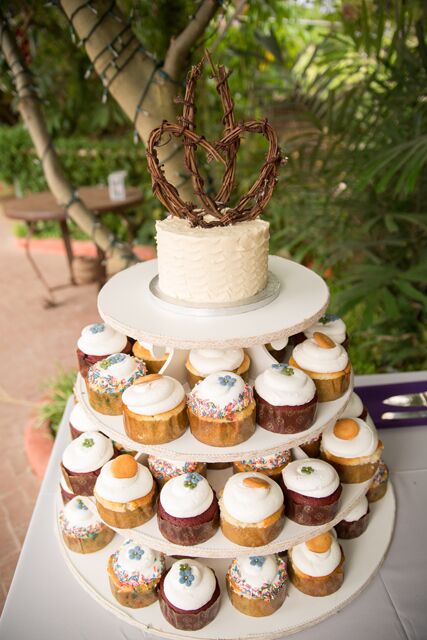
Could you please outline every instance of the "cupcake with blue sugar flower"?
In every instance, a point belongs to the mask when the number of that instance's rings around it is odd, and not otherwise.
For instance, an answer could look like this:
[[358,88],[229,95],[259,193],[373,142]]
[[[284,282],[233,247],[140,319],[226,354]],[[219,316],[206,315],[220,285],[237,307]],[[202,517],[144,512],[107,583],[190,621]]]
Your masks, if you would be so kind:
[[99,321],[83,327],[81,334],[77,342],[77,355],[79,370],[82,377],[86,379],[90,367],[97,362],[102,360],[115,353],[122,352],[130,355],[132,347],[131,343],[127,336],[116,331],[108,325]]
[[63,539],[66,545],[71,551],[83,554],[92,553],[100,550],[107,546],[114,537],[115,532],[102,522],[98,514],[89,509],[88,505],[80,496],[76,496],[69,501],[60,513],[59,519],[60,527]]

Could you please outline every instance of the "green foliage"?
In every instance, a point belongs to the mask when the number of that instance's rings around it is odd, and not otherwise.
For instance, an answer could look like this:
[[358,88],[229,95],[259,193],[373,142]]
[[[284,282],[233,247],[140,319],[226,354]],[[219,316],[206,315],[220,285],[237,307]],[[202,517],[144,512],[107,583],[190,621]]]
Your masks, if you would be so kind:
[[43,385],[43,389],[46,393],[46,400],[40,406],[37,412],[37,420],[40,426],[43,422],[48,422],[52,432],[55,436],[60,423],[69,397],[72,395],[77,373],[75,370],[67,370],[59,369],[56,374],[47,380]]

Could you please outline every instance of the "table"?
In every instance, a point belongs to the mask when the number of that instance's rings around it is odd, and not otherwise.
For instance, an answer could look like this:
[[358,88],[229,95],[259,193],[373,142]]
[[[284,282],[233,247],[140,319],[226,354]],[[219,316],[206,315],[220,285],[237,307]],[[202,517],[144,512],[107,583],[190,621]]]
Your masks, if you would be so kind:
[[[385,458],[390,467],[397,500],[397,516],[394,537],[384,564],[365,591],[338,614],[311,628],[292,637],[302,640],[333,640],[343,637],[347,640],[405,640],[424,640],[427,636],[427,610],[425,578],[427,571],[427,557],[425,542],[427,523],[426,497],[427,491],[427,421],[425,426],[380,430],[380,436],[385,445]],[[77,640],[137,640],[154,638],[118,619],[91,599],[70,574],[65,566],[54,531],[54,498],[58,487],[60,457],[68,437],[67,426],[71,400],[67,407],[37,502],[0,623],[0,638],[7,640]],[[426,372],[357,377],[356,385],[381,384],[413,380],[427,380]]]

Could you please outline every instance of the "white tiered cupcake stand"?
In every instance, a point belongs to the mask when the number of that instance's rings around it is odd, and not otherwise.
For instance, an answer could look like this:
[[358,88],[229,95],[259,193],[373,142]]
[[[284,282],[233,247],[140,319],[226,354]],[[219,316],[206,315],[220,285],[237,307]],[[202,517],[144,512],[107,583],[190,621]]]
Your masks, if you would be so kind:
[[[371,506],[371,519],[367,531],[355,540],[341,541],[346,557],[344,585],[333,595],[321,598],[306,596],[290,585],[288,599],[274,615],[260,619],[245,616],[232,607],[225,590],[225,574],[231,558],[241,555],[263,555],[283,551],[328,530],[348,513],[354,504],[368,490],[369,482],[343,486],[340,510],[335,519],[325,525],[312,527],[302,526],[287,519],[281,535],[270,544],[260,547],[241,547],[227,540],[220,530],[209,540],[199,545],[186,547],[170,543],[159,532],[156,518],[132,530],[117,530],[118,534],[171,555],[192,556],[204,559],[216,571],[222,587],[221,609],[216,619],[198,632],[183,632],[175,629],[164,620],[157,603],[145,609],[133,610],[121,607],[111,595],[106,570],[108,557],[119,545],[116,538],[108,547],[94,554],[81,556],[68,550],[58,536],[69,569],[90,595],[120,618],[153,634],[173,638],[271,639],[281,637],[312,625],[338,611],[355,597],[369,581],[382,562],[390,542],[394,525],[395,501],[391,485],[384,499]],[[282,340],[310,326],[324,313],[329,301],[328,289],[322,279],[311,271],[291,261],[274,256],[269,258],[269,270],[280,284],[278,294],[263,305],[221,310],[179,308],[173,311],[171,305],[157,300],[150,287],[157,273],[157,260],[146,262],[116,274],[99,293],[98,306],[101,317],[115,329],[133,338],[168,347],[169,356],[161,371],[185,383],[185,362],[190,348],[245,347],[251,359],[250,376],[252,380],[275,361],[263,345],[274,340]],[[299,445],[314,439],[343,412],[351,394],[351,388],[340,400],[320,404],[315,423],[308,431],[294,435],[273,434],[257,426],[255,433],[249,440],[233,447],[216,448],[205,445],[194,438],[189,429],[181,438],[163,445],[143,445],[130,440],[125,434],[122,417],[108,416],[95,412],[89,404],[83,379],[79,375],[74,392],[84,409],[103,433],[137,451],[141,460],[148,454],[171,459],[211,462],[225,462],[274,453],[285,448],[292,448],[295,457],[305,457]],[[229,468],[222,471],[208,471],[208,479],[215,490],[221,489],[232,472]],[[86,499],[91,509],[97,509],[92,499]]]

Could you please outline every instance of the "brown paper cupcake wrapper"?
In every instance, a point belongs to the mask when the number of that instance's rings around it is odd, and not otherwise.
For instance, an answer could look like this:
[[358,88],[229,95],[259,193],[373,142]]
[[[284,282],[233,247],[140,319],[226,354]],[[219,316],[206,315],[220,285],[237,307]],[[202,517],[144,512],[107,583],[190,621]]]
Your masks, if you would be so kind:
[[85,538],[79,538],[68,535],[63,532],[63,538],[66,545],[71,551],[82,554],[93,553],[102,549],[109,544],[115,535],[115,532],[106,526],[102,526],[101,530],[95,535]]
[[315,384],[318,398],[318,402],[326,402],[335,400],[341,397],[349,389],[351,374],[351,365],[349,362],[346,368],[339,374],[330,374],[331,377],[326,377],[328,374],[316,374],[316,372],[309,371],[304,369],[297,364],[293,357],[291,357],[288,363],[292,366],[300,369],[310,376]]
[[311,458],[318,458],[320,454],[320,446],[321,436],[318,437],[320,438],[318,438],[312,442],[307,443],[300,445],[301,449]]
[[233,473],[248,472],[260,472],[274,480],[280,480],[282,471],[286,466],[286,464],[273,468],[263,468],[263,467],[246,464],[242,464],[237,461],[233,463]]
[[238,527],[230,522],[221,514],[220,522],[222,533],[230,540],[236,544],[243,546],[253,547],[266,545],[278,537],[283,528],[285,520],[284,513],[284,506],[277,513],[277,518],[270,524],[264,527],[260,526],[247,525],[243,523]]
[[249,439],[253,435],[256,425],[256,417],[255,402],[252,402],[249,406],[239,413],[234,414],[236,419],[231,420],[210,418],[206,417],[198,417],[189,407],[188,414],[191,431],[195,438],[204,443],[209,445],[218,447],[231,446],[241,443]]
[[344,520],[335,525],[335,529],[337,533],[338,538],[343,539],[353,539],[358,537],[364,533],[368,527],[370,514],[369,515],[369,511],[363,516],[357,520],[352,522],[348,522]]
[[302,575],[294,569],[291,558],[288,563],[288,569],[289,577],[293,585],[299,590],[307,595],[317,597],[321,597],[333,594],[342,586],[344,578],[344,572],[343,568],[344,560],[344,555],[342,549],[341,551],[342,557],[339,565],[332,573],[327,576],[318,577],[314,577]]
[[234,590],[227,576],[226,584],[227,592],[230,599],[231,603],[237,610],[246,615],[254,617],[263,617],[271,615],[279,609],[285,601],[287,593],[287,587],[285,582],[276,597],[270,600],[253,597],[254,598],[247,597]]
[[167,354],[162,358],[157,359],[153,357],[149,351],[135,342],[133,346],[133,353],[137,358],[142,359],[145,363],[149,374],[158,373],[163,366],[166,362],[169,354]]
[[[203,380],[207,376],[198,375],[187,360],[185,367],[186,367],[187,380],[191,389],[199,382]],[[249,374],[250,362],[249,356],[245,353],[244,359],[241,364],[238,368],[230,371],[242,377],[245,382],[248,382],[249,378]]]
[[156,416],[147,416],[139,415],[130,411],[126,405],[123,405],[123,411],[125,431],[128,437],[137,442],[144,444],[163,444],[174,440],[180,437],[186,431],[188,424],[188,419],[185,399],[179,406],[172,410]]
[[202,543],[214,536],[219,526],[219,510],[217,509],[214,517],[211,521],[199,524],[195,524],[191,526],[176,524],[161,517],[159,513],[157,515],[159,530],[164,537],[171,542],[179,545],[188,546]]
[[118,528],[134,528],[143,524],[149,520],[154,516],[156,510],[157,496],[157,492],[154,492],[152,499],[148,502],[132,510],[118,511],[106,507],[98,500],[96,500],[96,505],[100,516],[104,522],[113,527]]
[[385,496],[387,489],[388,483],[388,479],[387,481],[375,487],[370,487],[366,495],[369,503],[375,502],[381,499]]
[[377,470],[379,464],[379,460],[355,465],[347,465],[336,462],[334,459],[329,458],[326,452],[321,451],[321,458],[330,463],[336,470],[342,483],[347,484],[359,483],[367,481],[371,479]]
[[122,400],[122,396],[121,392],[108,394],[106,393],[99,393],[93,390],[88,383],[86,384],[89,402],[94,410],[105,415],[121,415],[123,409]]
[[112,566],[112,557],[110,556],[108,564],[108,574],[111,591],[116,600],[123,606],[131,608],[142,608],[148,606],[157,601],[158,597],[158,585],[160,581],[160,578],[153,580],[148,584],[141,587],[133,587],[129,585],[122,585],[115,575]]
[[264,399],[259,396],[255,390],[255,398],[257,405],[257,423],[263,428],[273,433],[288,434],[292,434],[301,432],[311,427],[315,418],[317,406],[317,395],[309,402],[299,406],[275,406],[271,405]]
[[220,599],[219,595],[209,607],[200,609],[193,612],[178,612],[171,608],[167,602],[166,603],[160,594],[159,600],[160,608],[163,615],[168,622],[177,629],[191,631],[196,631],[206,626],[215,619],[218,613],[220,605]]

